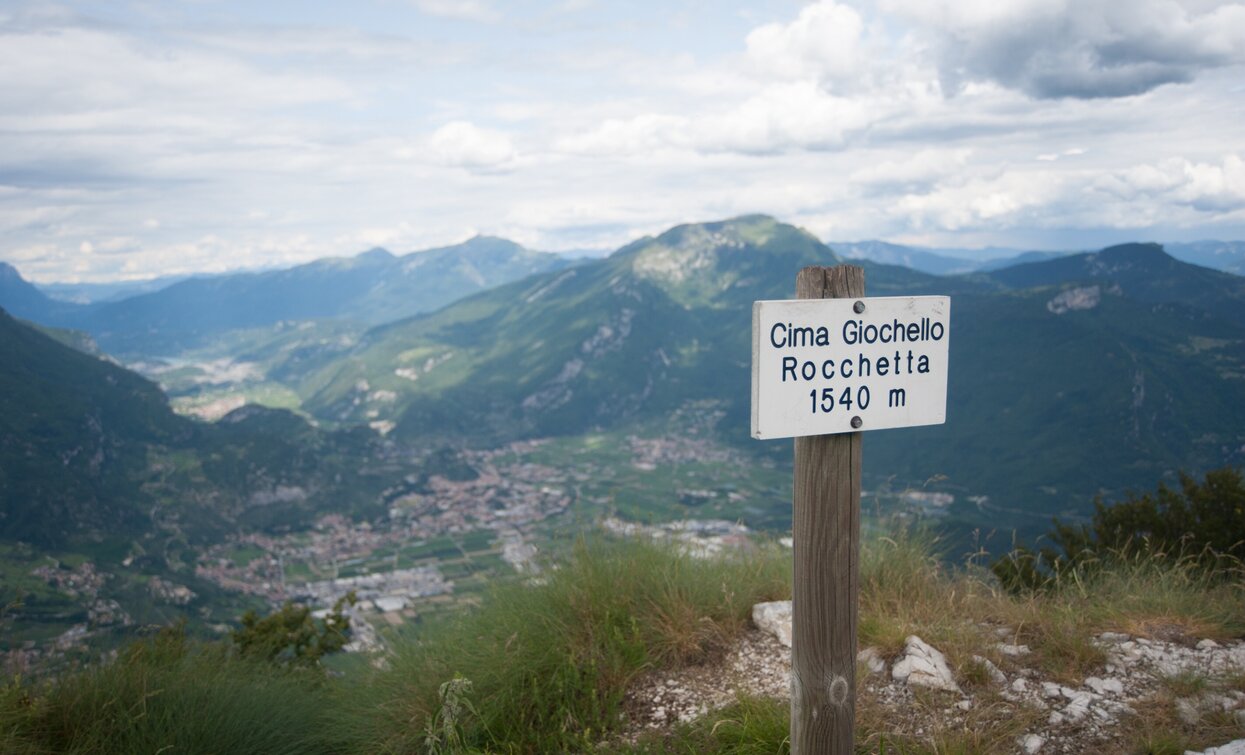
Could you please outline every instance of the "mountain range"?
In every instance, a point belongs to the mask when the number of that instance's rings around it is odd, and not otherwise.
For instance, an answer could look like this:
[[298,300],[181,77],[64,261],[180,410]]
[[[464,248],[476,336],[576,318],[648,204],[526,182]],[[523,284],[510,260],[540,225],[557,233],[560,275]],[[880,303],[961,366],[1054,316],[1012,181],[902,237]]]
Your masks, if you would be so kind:
[[[1084,514],[1097,492],[1114,493],[1173,475],[1178,468],[1199,469],[1245,460],[1245,279],[1176,261],[1155,245],[1124,245],[1093,254],[1069,256],[986,273],[941,277],[863,261],[870,295],[952,294],[951,390],[946,426],[868,434],[866,472],[871,483],[918,487],[937,477],[936,488],[959,493],[955,513],[971,523],[1000,523],[996,505],[1045,524],[1051,514]],[[626,246],[607,259],[533,277],[474,295],[438,311],[372,329],[349,351],[313,368],[302,379],[303,409],[328,422],[390,421],[395,437],[409,441],[433,435],[486,444],[516,437],[575,434],[631,424],[659,422],[690,403],[709,402],[723,411],[722,438],[748,447],[750,302],[760,298],[789,298],[795,271],[807,264],[836,264],[840,257],[813,236],[768,218],[750,217],[682,227]]]
[[[462,246],[395,258],[382,250],[282,271],[181,282],[165,290],[94,308],[89,330],[104,346],[143,342],[175,346],[188,330],[173,314],[185,310],[196,334],[313,315],[375,321],[451,299],[452,279],[477,292],[431,311],[343,332],[334,325],[270,326],[235,341],[233,354],[282,388],[300,410],[328,427],[373,427],[401,444],[456,442],[484,446],[517,439],[658,426],[690,405],[714,407],[722,442],[777,459],[783,446],[748,439],[750,303],[757,299],[789,298],[795,271],[808,264],[837,264],[843,258],[813,235],[765,216],[748,216],[723,222],[683,225],[574,266],[497,239],[476,239]],[[1061,255],[996,269],[940,276],[863,259],[869,295],[946,294],[953,296],[950,392],[946,425],[867,435],[866,480],[879,488],[944,490],[957,495],[951,514],[972,525],[1041,523],[1051,515],[1083,515],[1095,494],[1151,485],[1181,469],[1196,471],[1245,460],[1245,285],[1239,276],[1180,262],[1154,244],[1126,244],[1093,253]],[[0,278],[0,303],[63,314],[62,308],[12,275]],[[422,269],[424,286],[443,290],[414,304],[400,300]]]
[[289,321],[341,319],[372,325],[439,308],[462,296],[537,272],[563,268],[572,264],[557,254],[530,251],[508,240],[479,236],[461,244],[397,256],[383,249],[374,249],[350,258],[326,258],[288,269],[191,278],[148,293],[86,305],[54,300],[21,278],[13,268],[0,262],[0,303],[14,315],[50,325],[80,329],[92,334],[104,350],[117,355],[168,354],[199,346],[222,332]]
[[[898,265],[937,275],[954,275],[972,272],[988,272],[1027,263],[1039,262],[1077,254],[1083,251],[1030,251],[1003,248],[955,249],[900,245],[883,241],[870,240],[853,242],[827,242],[831,247],[848,259],[865,259],[886,264]],[[1169,243],[1164,246],[1165,251],[1178,260],[1238,275],[1245,275],[1245,241],[1199,241],[1187,243]]]

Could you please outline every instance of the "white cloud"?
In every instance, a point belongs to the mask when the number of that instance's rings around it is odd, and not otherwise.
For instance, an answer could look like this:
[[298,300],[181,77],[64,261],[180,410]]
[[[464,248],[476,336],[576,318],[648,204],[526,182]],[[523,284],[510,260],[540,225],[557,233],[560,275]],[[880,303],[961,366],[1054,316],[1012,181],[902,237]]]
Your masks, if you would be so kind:
[[705,118],[702,124],[703,136],[698,140],[703,148],[761,154],[796,149],[833,149],[843,146],[850,134],[885,116],[883,103],[857,98],[842,97],[827,93],[809,80],[771,86],[720,116]]
[[868,165],[852,173],[848,180],[853,184],[860,185],[873,192],[901,192],[910,193],[931,187],[943,179],[955,175],[964,169],[973,153],[971,148],[926,149],[899,160],[886,160]]
[[[0,90],[5,92],[0,111],[9,116],[35,115],[64,117],[76,114],[98,117],[102,114],[133,115],[133,108],[159,103],[164,112],[177,115],[210,114],[222,108],[266,109],[315,103],[351,101],[353,90],[342,82],[326,76],[269,71],[230,57],[192,48],[169,48],[104,30],[72,27],[4,35],[0,50]],[[80,121],[82,128],[92,129],[98,121]],[[74,129],[80,124],[68,119],[64,125]]]
[[478,0],[413,0],[414,5],[421,11],[429,15],[470,21],[485,22],[495,22],[501,19],[501,14],[489,4]]
[[[580,2],[570,17],[551,4],[539,18],[508,18],[509,24],[433,23],[427,13],[496,22],[509,7],[492,1],[381,3],[370,12],[320,27],[268,7],[241,13],[233,0],[212,3],[212,26],[186,4],[120,5],[104,23],[64,12],[0,19],[0,254],[41,280],[72,275],[84,279],[285,264],[382,245],[405,251],[454,241],[471,231],[509,235],[542,248],[615,245],[675,223],[764,211],[840,238],[901,237],[1004,244],[1027,229],[1117,229],[1136,238],[1168,228],[1206,228],[1204,236],[1245,234],[1239,4],[1139,0],[1130,6],[1098,0],[848,0],[753,5],[745,17],[699,2],[670,9]],[[1100,96],[1171,79],[1187,85],[1156,86],[1137,98]],[[664,12],[681,16],[677,33],[664,25]]]
[[692,146],[692,120],[686,117],[653,113],[644,113],[628,119],[607,119],[588,132],[570,134],[558,140],[555,145],[559,150],[575,154],[601,156],[621,156],[639,154],[666,149]]
[[1032,224],[1041,225],[1047,212],[1064,199],[1068,194],[1067,178],[1059,174],[1042,171],[1021,172],[1013,171],[994,177],[975,178],[956,184],[942,185],[927,193],[905,195],[893,203],[893,215],[905,218],[912,229],[971,230],[986,226],[1001,228]]
[[479,127],[468,121],[453,121],[438,128],[428,140],[428,146],[435,161],[443,164],[475,170],[496,170],[504,168],[516,159],[517,153],[509,136],[503,132]]
[[813,78],[834,80],[856,75],[867,62],[862,50],[863,19],[853,8],[830,0],[820,0],[803,8],[796,19],[789,23],[769,23],[754,29],[746,38],[747,55],[752,63],[762,71],[787,78]]
[[1101,176],[1093,182],[1094,188],[1107,195],[1128,202],[1175,203],[1187,206],[1204,213],[1223,213],[1245,208],[1245,162],[1240,155],[1228,154],[1217,164],[1190,161],[1182,158],[1173,158],[1154,164],[1144,164]]
[[863,129],[888,114],[894,105],[883,101],[838,96],[825,91],[812,80],[770,84],[752,96],[727,108],[707,108],[694,116],[653,113],[645,113],[629,119],[610,119],[587,133],[570,135],[557,142],[558,148],[572,153],[598,155],[639,155],[657,150],[682,149],[703,153],[729,152],[756,155],[795,151],[840,149],[852,133]]
[[1037,169],[1017,167],[993,172],[969,166],[964,176],[952,175],[931,187],[895,198],[876,217],[896,235],[933,232],[964,235],[1020,229],[1109,228],[1131,231],[1159,226],[1179,228],[1233,221],[1245,207],[1245,160],[1233,153],[1214,164],[1175,158],[1104,172],[1082,169],[1060,170],[1053,166]]

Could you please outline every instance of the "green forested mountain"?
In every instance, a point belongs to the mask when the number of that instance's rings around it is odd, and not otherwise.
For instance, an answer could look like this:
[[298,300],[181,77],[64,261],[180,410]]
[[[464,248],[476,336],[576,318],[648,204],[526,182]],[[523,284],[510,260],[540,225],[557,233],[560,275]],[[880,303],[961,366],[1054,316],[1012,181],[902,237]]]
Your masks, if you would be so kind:
[[66,345],[0,311],[0,543],[0,653],[18,651],[29,641],[44,647],[74,647],[89,634],[94,642],[122,641],[138,626],[188,619],[199,629],[235,619],[245,608],[263,605],[198,573],[206,549],[252,535],[266,537],[304,530],[327,511],[370,520],[384,514],[381,492],[403,476],[373,432],[365,427],[325,433],[288,411],[244,405],[211,426],[174,415],[159,387],[134,373]]
[[726,222],[678,227],[656,238],[642,239],[602,260],[524,280],[468,298],[438,312],[378,328],[368,333],[352,353],[320,369],[307,383],[308,398],[303,407],[329,420],[349,422],[374,417],[398,422],[398,436],[410,439],[445,432],[500,439],[519,435],[572,433],[672,411],[685,402],[705,398],[722,399],[735,411],[747,412],[727,396],[747,397],[747,346],[751,301],[761,291],[782,297],[792,288],[793,271],[807,264],[833,264],[838,258],[810,234],[767,218],[753,217]]
[[1073,255],[1042,262],[1023,264],[988,273],[988,279],[1012,289],[1020,289],[1076,283],[1101,284],[1108,292],[1142,302],[1179,304],[1212,313],[1236,323],[1245,323],[1245,278],[1231,274],[1182,262],[1172,257],[1159,244],[1126,244],[1106,248],[1099,252]]
[[[131,372],[60,343],[0,311],[0,439],[0,540],[28,542],[43,547],[64,547],[76,543],[113,541],[122,551],[162,537],[202,541],[250,522],[263,527],[281,527],[308,521],[312,513],[330,504],[348,509],[372,504],[381,483],[369,471],[377,462],[370,431],[323,433],[289,412],[248,407],[237,410],[218,425],[205,425],[174,415],[158,386]],[[259,505],[278,487],[289,491],[274,505]]]
[[[946,426],[866,434],[868,483],[906,487],[937,478],[936,488],[959,492],[958,513],[969,520],[1003,524],[998,508],[1014,510],[1011,520],[1033,514],[1043,526],[1051,513],[1086,510],[1094,493],[1145,484],[1167,473],[1241,461],[1245,430],[1245,318],[1232,318],[1242,280],[1175,261],[1154,246],[1134,245],[982,275],[940,278],[901,268],[865,263],[869,294],[940,293],[953,295],[949,418]],[[374,329],[353,351],[308,375],[304,408],[330,421],[394,421],[397,436],[408,440],[451,434],[481,442],[528,436],[575,433],[661,419],[691,402],[710,402],[725,415],[719,427],[728,440],[749,448],[764,446],[748,439],[750,302],[759,298],[790,298],[795,272],[805,264],[834,264],[837,255],[805,232],[759,216],[718,223],[682,226],[655,238],[641,240],[600,261],[488,291],[433,313]]]
[[147,464],[147,448],[158,445],[178,445],[189,441],[193,430],[187,421],[172,414],[159,387],[132,373],[64,346],[0,313],[0,349],[6,357],[0,361],[0,535],[14,539],[61,543],[73,531],[140,529],[146,516],[141,502],[134,497]]
[[[1082,301],[1082,309],[1060,309],[1055,290],[1028,290],[1001,295],[967,293],[953,297],[950,383],[946,425],[866,434],[866,470],[879,478],[893,473],[901,484],[943,477],[935,486],[960,494],[954,509],[962,518],[985,527],[1009,528],[1031,524],[1047,525],[1052,514],[1076,515],[1088,512],[1093,494],[1117,495],[1126,489],[1143,487],[1144,480],[1171,477],[1178,469],[1206,469],[1245,462],[1245,328],[1184,305],[1143,303],[1114,294]],[[990,501],[970,505],[967,496],[988,495]]]

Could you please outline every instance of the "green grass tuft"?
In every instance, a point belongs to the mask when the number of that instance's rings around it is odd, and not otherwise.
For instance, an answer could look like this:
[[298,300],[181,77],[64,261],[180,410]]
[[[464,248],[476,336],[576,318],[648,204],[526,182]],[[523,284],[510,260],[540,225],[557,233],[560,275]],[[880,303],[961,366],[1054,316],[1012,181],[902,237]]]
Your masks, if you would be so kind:
[[709,752],[731,755],[784,755],[790,752],[789,731],[790,707],[786,702],[763,697],[740,695],[733,703],[687,724],[683,724],[669,734],[653,734],[640,738],[636,743],[605,750],[609,753],[645,755],[649,753],[686,753],[690,755]]
[[[375,668],[364,658],[341,659],[342,676],[249,661],[223,644],[195,644],[173,631],[137,644],[106,665],[70,674],[43,686],[12,684],[0,689],[0,752],[34,753],[316,753],[565,752],[569,751],[787,753],[787,702],[740,695],[732,704],[688,724],[623,742],[626,687],[643,673],[718,660],[747,627],[752,604],[790,596],[791,551],[769,547],[704,561],[652,542],[580,541],[563,561],[548,566],[539,584],[514,581],[495,586],[477,609],[443,617],[404,639]],[[1121,561],[1042,591],[1010,594],[984,568],[949,569],[936,555],[937,542],[918,533],[901,533],[865,544],[861,560],[861,642],[893,656],[909,634],[919,635],[944,652],[977,701],[973,709],[953,720],[945,718],[946,698],[936,693],[918,694],[901,710],[861,682],[857,700],[857,739],[861,753],[985,753],[1005,751],[1044,714],[1017,706],[998,695],[975,654],[989,658],[1011,678],[1019,664],[1038,668],[1042,676],[1072,684],[1101,671],[1105,656],[1091,638],[1107,629],[1163,639],[1238,637],[1245,627],[1241,584],[1208,577],[1203,569],[1158,558]],[[1195,731],[1181,724],[1175,700],[1245,687],[1245,675],[1219,678],[1173,677],[1140,705],[1140,725],[1122,733],[1121,752],[1155,752],[1225,736],[1240,729],[1231,718],[1207,712]],[[1028,644],[1033,654],[1013,659],[994,647],[999,642]]]
[[457,722],[465,746],[500,751],[543,752],[586,749],[618,726],[625,686],[641,671],[702,661],[719,652],[746,627],[752,604],[790,594],[788,555],[774,549],[724,560],[698,560],[653,543],[579,542],[568,563],[547,572],[546,583],[534,586],[507,586],[491,593],[480,610],[448,620],[397,652],[387,668],[345,694],[375,737],[374,750],[400,753],[418,749],[425,723],[441,715],[440,685],[458,677],[470,681],[469,707]]
[[232,657],[222,645],[190,644],[178,632],[163,632],[158,636],[130,647],[112,663],[70,675],[45,687],[33,689],[14,682],[0,690],[0,751],[22,755],[53,753],[104,755],[142,753],[228,753],[264,755],[338,753],[354,747],[328,727],[325,715],[331,703],[324,687],[322,673],[293,672]]

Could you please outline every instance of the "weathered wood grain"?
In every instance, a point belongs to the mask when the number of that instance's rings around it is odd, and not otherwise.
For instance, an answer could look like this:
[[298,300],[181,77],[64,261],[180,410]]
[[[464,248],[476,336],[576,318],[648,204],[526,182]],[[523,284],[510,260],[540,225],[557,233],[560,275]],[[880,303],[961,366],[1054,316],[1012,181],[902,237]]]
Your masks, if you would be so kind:
[[[793,541],[794,551],[791,746],[792,755],[850,755],[854,748],[855,680],[857,635],[860,520],[861,433],[798,437],[794,443]],[[796,298],[864,297],[864,270],[858,267],[844,265],[831,268],[810,266],[797,273]]]

